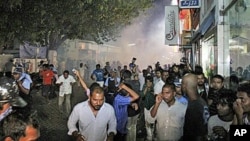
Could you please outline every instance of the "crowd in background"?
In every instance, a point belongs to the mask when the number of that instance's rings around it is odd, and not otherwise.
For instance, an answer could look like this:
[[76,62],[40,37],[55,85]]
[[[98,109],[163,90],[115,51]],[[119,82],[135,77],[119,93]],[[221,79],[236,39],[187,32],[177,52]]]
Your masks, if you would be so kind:
[[[226,78],[219,74],[214,74],[208,78],[205,76],[202,66],[196,65],[193,70],[186,61],[167,67],[161,67],[160,62],[156,62],[154,66],[148,65],[147,68],[140,68],[136,62],[137,58],[134,57],[129,64],[113,66],[107,61],[103,67],[101,64],[95,64],[95,68],[87,74],[86,71],[89,67],[85,63],[81,62],[77,68],[71,68],[59,74],[54,65],[40,62],[39,67],[39,72],[33,74],[29,74],[22,65],[16,65],[10,62],[6,65],[5,76],[1,77],[1,97],[0,101],[1,105],[1,137],[8,138],[13,136],[17,130],[9,130],[14,123],[10,124],[11,119],[18,117],[26,120],[18,121],[26,125],[17,132],[23,132],[26,128],[31,127],[36,133],[36,138],[40,137],[39,127],[38,123],[34,123],[27,119],[32,119],[33,114],[32,105],[32,97],[31,92],[36,89],[41,89],[41,94],[46,102],[50,105],[50,97],[58,97],[58,108],[62,117],[68,121],[69,134],[73,140],[100,140],[135,141],[139,135],[148,140],[165,140],[178,141],[229,140],[229,131],[230,125],[240,125],[244,124],[249,125],[250,118],[250,84],[248,78],[248,73],[240,67],[235,71],[231,71],[231,76]],[[75,84],[83,87],[89,99],[75,105],[71,104],[71,96],[74,83]],[[16,91],[7,92],[10,88],[5,85],[10,84],[16,87]],[[89,81],[94,82],[88,87]],[[143,125],[137,123],[142,120]],[[20,138],[24,135],[21,135],[15,138]],[[9,68],[14,66],[14,70]],[[14,102],[14,99],[20,103]],[[7,108],[4,104],[8,104]]]

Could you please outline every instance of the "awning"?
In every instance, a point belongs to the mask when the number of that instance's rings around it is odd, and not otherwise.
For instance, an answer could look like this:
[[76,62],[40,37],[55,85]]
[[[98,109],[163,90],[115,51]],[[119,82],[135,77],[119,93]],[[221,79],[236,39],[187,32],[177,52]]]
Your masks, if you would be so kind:
[[201,35],[204,35],[213,24],[215,20],[215,13],[213,12],[211,12],[202,23],[199,29],[200,31],[201,29]]
[[204,20],[197,31],[193,34],[192,41],[192,42],[195,41],[205,35],[205,34],[214,23],[215,21],[215,12],[213,9],[209,14]]

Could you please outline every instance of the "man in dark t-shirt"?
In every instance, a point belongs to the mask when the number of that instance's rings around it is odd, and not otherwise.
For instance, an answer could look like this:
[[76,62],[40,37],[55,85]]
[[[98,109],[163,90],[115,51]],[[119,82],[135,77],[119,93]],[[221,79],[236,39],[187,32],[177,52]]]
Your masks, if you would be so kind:
[[206,139],[207,131],[207,123],[209,116],[208,106],[207,106],[206,102],[202,99],[198,93],[197,88],[197,76],[193,74],[189,73],[185,75],[184,75],[182,80],[182,84],[181,86],[182,90],[188,97],[188,104],[186,113],[185,118],[183,134],[183,141],[202,141]]

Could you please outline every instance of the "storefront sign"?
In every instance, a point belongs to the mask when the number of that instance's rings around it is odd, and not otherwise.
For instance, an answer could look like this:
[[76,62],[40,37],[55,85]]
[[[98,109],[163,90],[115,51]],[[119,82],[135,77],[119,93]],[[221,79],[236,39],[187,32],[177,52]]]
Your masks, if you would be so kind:
[[177,45],[178,43],[179,27],[179,16],[178,7],[176,6],[166,6],[165,9],[165,44],[168,45]]
[[199,0],[180,0],[179,3],[179,7],[182,8],[200,8],[201,4],[201,1]]

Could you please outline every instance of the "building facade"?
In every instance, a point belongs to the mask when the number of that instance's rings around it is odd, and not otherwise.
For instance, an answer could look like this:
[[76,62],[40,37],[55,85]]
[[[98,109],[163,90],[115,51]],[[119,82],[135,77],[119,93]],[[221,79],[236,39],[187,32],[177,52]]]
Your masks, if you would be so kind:
[[[201,1],[200,16],[200,22],[197,26],[192,37],[192,45],[194,49],[195,54],[199,59],[195,60],[195,64],[200,64],[204,69],[205,74],[209,77],[215,74],[220,74],[225,77],[227,77],[234,74],[239,75],[237,71],[241,67],[246,76],[248,73],[248,68],[250,73],[249,61],[250,57],[250,38],[249,34],[250,19],[248,15],[250,14],[250,1],[242,0],[222,0],[224,1],[216,0],[207,0],[205,1]],[[250,78],[245,77],[244,80],[249,80]]]

